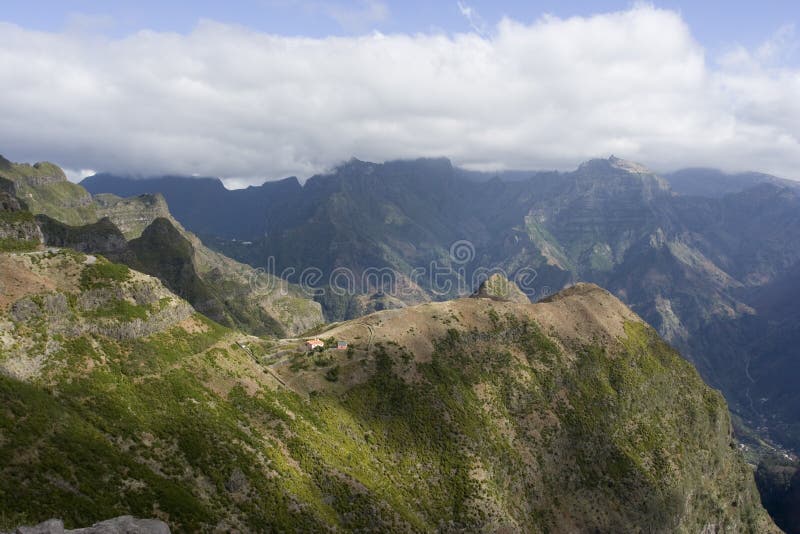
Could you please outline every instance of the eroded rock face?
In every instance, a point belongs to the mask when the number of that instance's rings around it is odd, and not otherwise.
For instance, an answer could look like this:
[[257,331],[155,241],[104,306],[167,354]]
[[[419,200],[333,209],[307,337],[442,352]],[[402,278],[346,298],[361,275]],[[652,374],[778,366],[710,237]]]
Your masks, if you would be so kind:
[[0,323],[0,354],[7,356],[0,360],[0,373],[22,380],[34,378],[61,347],[54,340],[44,343],[34,341],[30,333],[37,330],[69,338],[90,334],[104,336],[118,341],[136,339],[167,330],[190,317],[195,311],[190,304],[176,296],[154,278],[92,256],[86,256],[63,250],[57,251],[49,250],[23,255],[5,255],[0,263],[3,284],[14,290],[0,295],[0,315],[6,320]]
[[44,237],[45,243],[49,246],[70,248],[85,253],[96,253],[108,255],[123,252],[127,246],[127,241],[121,232],[108,218],[104,218],[95,223],[83,226],[70,226],[59,222],[45,215],[39,215],[35,218]]
[[170,213],[166,202],[161,194],[149,194],[126,198],[122,198],[108,194],[102,194],[94,197],[94,202],[97,207],[99,216],[106,217],[118,228],[127,239],[132,239],[140,237],[145,228],[158,218],[170,218]]
[[40,244],[43,240],[43,237],[32,216],[18,199],[8,192],[0,190],[0,239],[10,239]]
[[51,519],[34,526],[22,526],[11,532],[15,534],[169,534],[170,530],[166,523],[155,519],[138,519],[131,516],[122,516],[97,523],[89,527],[76,529],[65,529],[63,522],[59,519]]
[[4,190],[0,190],[0,211],[11,212],[23,211],[24,208],[17,198],[12,195],[13,188],[10,188],[8,191]]

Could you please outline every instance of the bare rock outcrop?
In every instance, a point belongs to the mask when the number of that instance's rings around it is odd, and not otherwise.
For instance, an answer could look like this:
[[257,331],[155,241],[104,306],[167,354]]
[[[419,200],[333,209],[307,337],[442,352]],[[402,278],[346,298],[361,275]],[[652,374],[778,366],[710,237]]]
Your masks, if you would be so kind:
[[523,304],[530,303],[529,299],[525,293],[521,291],[517,285],[501,274],[495,273],[480,284],[479,288],[473,297],[478,298],[486,298]]
[[20,526],[9,534],[169,534],[170,530],[167,524],[162,521],[154,519],[138,519],[131,516],[122,516],[103,521],[88,527],[76,529],[65,529],[63,522],[59,519],[51,519],[34,526]]

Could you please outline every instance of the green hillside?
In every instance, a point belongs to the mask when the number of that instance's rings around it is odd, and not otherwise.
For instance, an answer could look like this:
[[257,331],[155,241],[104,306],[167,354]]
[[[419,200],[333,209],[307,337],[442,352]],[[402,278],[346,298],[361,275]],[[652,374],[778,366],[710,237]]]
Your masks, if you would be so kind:
[[[154,279],[98,258],[68,251],[0,255],[0,283],[23,278],[30,282],[2,301],[0,449],[0,515],[7,526],[61,516],[72,527],[123,514],[163,518],[177,531],[310,531],[376,529],[386,531],[571,530],[694,532],[710,528],[726,532],[765,532],[775,530],[759,505],[752,475],[732,445],[729,420],[723,398],[704,385],[694,370],[611,295],[593,286],[579,286],[546,303],[533,305],[476,298],[383,312],[337,326],[322,335],[351,342],[348,350],[303,354],[299,342],[284,341],[278,346],[222,327],[196,314]],[[587,320],[586,310],[604,310]]]

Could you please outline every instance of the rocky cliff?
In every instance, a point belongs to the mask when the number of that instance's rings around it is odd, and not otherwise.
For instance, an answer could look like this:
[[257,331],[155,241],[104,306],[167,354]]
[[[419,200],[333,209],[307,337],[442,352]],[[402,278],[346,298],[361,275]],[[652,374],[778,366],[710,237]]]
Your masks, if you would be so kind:
[[473,295],[474,298],[486,298],[503,301],[507,301],[526,304],[531,300],[521,291],[517,285],[510,281],[503,275],[496,273],[490,276],[480,284],[479,288]]
[[[37,248],[43,241],[43,235],[35,221],[33,216],[17,198],[8,192],[0,189],[0,251],[29,250]],[[8,189],[13,191],[13,187]]]
[[6,534],[170,534],[170,529],[163,521],[148,519],[137,519],[130,516],[119,517],[99,522],[89,527],[72,529],[65,529],[63,521],[56,519],[49,520],[34,526],[25,526],[19,527]]

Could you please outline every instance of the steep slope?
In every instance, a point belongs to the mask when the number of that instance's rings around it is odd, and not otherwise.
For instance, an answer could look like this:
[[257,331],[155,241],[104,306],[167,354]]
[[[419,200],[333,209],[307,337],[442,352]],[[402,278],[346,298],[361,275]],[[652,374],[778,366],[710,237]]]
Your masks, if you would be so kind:
[[64,172],[57,165],[47,162],[40,162],[33,165],[11,162],[0,155],[0,177],[13,182],[14,186],[14,194],[27,205],[34,214],[45,213],[68,224],[83,224],[94,222],[97,218],[90,194],[80,186],[68,182]]
[[256,272],[209,251],[197,251],[196,244],[191,242],[167,219],[157,218],[147,227],[139,238],[130,241],[129,246],[135,257],[133,264],[138,270],[157,275],[182,297],[192,303],[197,310],[216,321],[258,335],[270,334],[279,336],[298,333],[317,326],[323,322],[319,306],[286,283],[264,273]]
[[5,184],[0,181],[0,251],[16,251],[33,250],[39,247],[43,240],[43,236],[36,223],[34,217],[23,203],[10,193],[13,189],[13,185],[9,182]]
[[[263,270],[254,270],[207,248],[194,234],[185,230],[172,216],[162,195],[154,194],[123,198],[110,194],[99,194],[93,197],[81,186],[67,182],[63,171],[52,163],[22,164],[12,163],[0,156],[0,249],[34,249],[43,239],[50,246],[69,247],[82,252],[102,254],[164,280],[170,289],[188,299],[200,312],[225,325],[242,329],[257,335],[294,335],[323,323],[321,307],[298,288]],[[16,199],[15,195],[28,198],[37,221]],[[170,261],[161,260],[152,250],[169,255]],[[160,221],[148,235],[143,232],[156,221]],[[37,226],[45,232],[43,237]]]
[[664,179],[669,183],[672,190],[681,195],[721,198],[728,194],[741,192],[763,183],[771,183],[776,185],[796,187],[797,183],[770,175],[756,172],[732,173],[726,173],[716,169],[706,168],[687,168],[662,175]]
[[429,531],[520,531],[777,532],[760,507],[751,474],[732,445],[729,419],[721,396],[704,385],[694,370],[620,302],[596,286],[576,286],[539,305],[473,298],[386,311],[336,326],[322,335],[350,342],[348,349],[301,354],[298,341],[286,340],[276,346],[223,328],[203,318],[153,278],[73,251],[0,255],[2,277],[28,281],[0,301],[0,396],[5,409],[0,412],[0,514],[10,525],[62,516],[69,527],[127,513],[164,519],[176,530],[317,531],[338,530]]
[[[144,271],[167,280],[171,289],[190,301],[202,313],[223,324],[241,329],[256,335],[277,335],[296,334],[317,326],[323,322],[321,307],[298,288],[262,269],[253,269],[208,248],[192,233],[185,230],[171,215],[162,195],[143,195],[124,199],[108,194],[95,197],[98,213],[107,217],[116,224],[130,240],[137,260],[128,260],[129,255],[114,255],[116,259],[135,266]],[[171,253],[172,266],[153,254],[154,250]],[[178,276],[178,269],[183,270],[184,276]]]
[[[319,305],[310,300],[298,290],[270,275],[249,269],[203,247],[196,238],[190,241],[182,231],[166,218],[158,217],[147,225],[138,237],[129,241],[108,217],[93,224],[75,227],[66,225],[40,214],[36,219],[49,246],[68,247],[81,252],[101,254],[137,270],[157,277],[172,291],[188,301],[200,312],[223,325],[238,328],[253,334],[279,336],[301,332],[319,325],[322,321]],[[150,197],[138,197],[123,201],[129,206],[138,202],[150,205]],[[114,218],[128,228],[125,217],[116,212]],[[139,225],[146,217],[140,216],[135,219]]]
[[787,534],[800,534],[800,463],[796,457],[792,458],[785,455],[770,455],[761,461],[756,472],[756,481],[761,494],[764,507],[768,510],[778,526]]
[[[800,369],[796,364],[796,322],[788,318],[779,324],[769,310],[769,295],[794,292],[790,276],[800,263],[800,190],[795,184],[757,173],[728,177],[718,172],[691,170],[662,179],[642,166],[613,157],[588,161],[572,172],[515,174],[510,179],[455,169],[445,160],[416,160],[377,164],[353,160],[326,174],[310,178],[305,185],[272,191],[268,199],[248,216],[248,230],[231,236],[229,225],[206,216],[201,224],[211,246],[252,265],[264,266],[265,258],[276,258],[276,272],[319,268],[319,288],[326,292],[318,298],[330,320],[352,318],[374,310],[472,294],[489,271],[498,270],[523,283],[521,288],[533,301],[581,279],[607,288],[633,308],[695,364],[708,382],[722,389],[740,419],[762,434],[800,451],[796,429],[799,422],[794,398],[782,384],[800,381]],[[95,192],[125,187],[192,187],[188,180],[132,181],[92,179]],[[243,198],[261,198],[254,188],[237,192],[217,191],[221,211],[248,206]],[[334,294],[327,285],[338,268],[353,274],[346,284],[353,296]],[[751,381],[764,377],[756,398]],[[759,398],[772,398],[769,411],[761,406]],[[669,189],[669,181],[677,184],[678,192]]]

